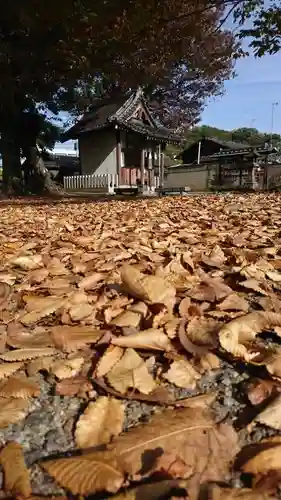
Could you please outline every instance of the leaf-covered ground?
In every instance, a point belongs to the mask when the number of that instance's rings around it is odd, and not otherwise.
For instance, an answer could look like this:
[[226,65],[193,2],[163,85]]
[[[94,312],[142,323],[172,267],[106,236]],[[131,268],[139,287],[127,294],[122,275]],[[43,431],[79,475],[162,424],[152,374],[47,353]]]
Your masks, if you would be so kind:
[[21,203],[0,205],[0,498],[34,498],[55,494],[68,499],[75,495],[128,500],[176,498],[223,500],[280,498],[281,460],[281,196],[261,195],[204,196],[147,200],[78,203],[28,204]]

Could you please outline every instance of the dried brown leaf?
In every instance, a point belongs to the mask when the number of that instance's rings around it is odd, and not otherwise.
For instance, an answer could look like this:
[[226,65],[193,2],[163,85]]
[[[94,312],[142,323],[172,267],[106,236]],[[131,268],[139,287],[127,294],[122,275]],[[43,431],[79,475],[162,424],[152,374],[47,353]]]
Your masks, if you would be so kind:
[[131,295],[136,298],[152,304],[164,304],[170,312],[172,311],[175,304],[175,300],[176,292],[175,288],[161,277],[159,276],[146,275],[142,273],[137,269],[132,266],[126,265],[121,269],[121,278],[123,283]]
[[226,260],[225,254],[219,245],[215,245],[215,246],[209,254],[210,255],[204,255],[201,257],[201,261],[205,264],[211,267],[216,267],[221,268]]
[[88,344],[95,344],[101,338],[105,331],[99,330],[92,326],[80,326],[58,326],[50,328],[51,335],[55,345],[60,349],[66,352],[76,351],[77,350]]
[[195,365],[196,367],[200,373],[210,372],[210,371],[219,369],[220,367],[220,361],[219,357],[212,353],[207,352],[206,354],[199,358],[198,367],[196,362]]
[[97,377],[100,378],[106,375],[122,357],[124,352],[124,351],[121,347],[111,345],[107,349],[97,364],[95,372]]
[[257,354],[257,352],[252,352],[252,344],[257,334],[267,329],[273,328],[275,326],[281,326],[281,314],[269,312],[253,312],[235,319],[221,328],[219,334],[219,340],[222,347],[228,352],[236,357],[245,359],[247,361],[251,361]]
[[204,346],[213,347],[217,345],[218,341],[218,333],[220,324],[218,321],[211,318],[201,317],[195,317],[190,320],[187,325],[186,330],[186,334],[190,341],[195,344],[199,346]]
[[87,393],[91,392],[93,389],[91,382],[85,376],[80,375],[71,378],[67,378],[61,381],[56,384],[56,394],[64,396],[73,396],[82,397],[82,398],[86,397]]
[[38,348],[51,347],[53,346],[53,342],[49,333],[46,329],[42,328],[37,328],[32,331],[24,329],[21,324],[13,324],[8,325],[8,329],[7,344],[12,347],[21,349],[24,348]]
[[48,356],[44,357],[41,357],[32,361],[27,365],[26,370],[29,376],[33,376],[37,375],[39,371],[45,371],[50,372],[51,370],[52,365],[53,365],[56,358],[52,356]]
[[263,425],[266,425],[277,430],[281,430],[281,395],[278,395],[273,401],[268,404],[268,406],[255,417],[255,422],[257,422]]
[[[281,377],[281,349],[277,349],[273,354],[266,358],[265,363],[267,370],[272,376],[272,377],[276,379],[280,379]],[[276,327],[276,331],[277,329],[279,327]]]
[[96,272],[84,278],[78,283],[78,287],[83,290],[92,290],[96,288],[97,284],[105,278],[105,274]]
[[6,304],[10,295],[12,290],[11,286],[7,283],[2,281],[0,281],[0,307],[3,308]]
[[0,379],[2,379],[6,377],[8,377],[17,371],[21,369],[24,365],[24,363],[22,362],[16,362],[8,363],[9,362],[0,364]]
[[120,434],[122,430],[124,421],[124,405],[119,400],[108,397],[101,397],[95,402],[90,402],[84,413],[80,417],[76,425],[75,436],[76,445],[80,448],[85,448],[110,443],[111,439]]
[[245,386],[245,391],[249,400],[253,406],[259,405],[269,397],[274,389],[274,381],[270,380],[266,380],[255,378],[257,379],[251,379]]
[[45,347],[46,348],[38,348],[18,349],[14,350],[3,353],[0,354],[0,358],[4,361],[10,362],[19,361],[29,360],[46,356],[51,356],[59,353],[58,352],[57,350],[58,349]]
[[271,280],[278,283],[281,282],[281,273],[280,273],[276,271],[270,271],[270,270],[266,272],[266,276]]
[[252,474],[256,476],[265,476],[273,472],[277,472],[279,477],[279,482],[281,478],[280,460],[281,448],[281,436],[276,436],[268,439],[262,440],[257,446],[252,449],[252,454],[250,448],[248,455],[243,449],[246,460],[241,460],[241,465],[238,463],[237,467],[246,473]]
[[4,470],[4,483],[5,491],[13,493],[11,494],[23,498],[29,498],[32,492],[30,480],[28,471],[25,464],[24,457],[21,445],[15,442],[10,442],[1,450],[0,455],[0,463]]
[[63,307],[66,302],[66,299],[64,298],[57,297],[53,297],[52,302],[48,301],[48,304],[44,307],[42,303],[42,307],[43,308],[34,310],[20,317],[19,320],[21,323],[27,326],[37,322],[43,318],[55,313],[61,308]]
[[62,360],[58,360],[54,362],[51,368],[52,373],[60,380],[73,377],[79,374],[85,361],[83,357],[75,357],[71,359]]
[[[123,482],[120,476],[120,469],[132,479],[139,476],[140,472],[145,476],[149,476],[152,472],[157,459],[166,452],[171,461],[166,460],[165,468],[170,469],[175,456],[186,465],[186,476],[192,479],[193,485],[198,485],[208,481],[216,481],[223,480],[227,473],[231,462],[237,451],[237,436],[232,427],[226,424],[216,425],[207,413],[199,409],[183,408],[176,411],[172,410],[153,416],[148,424],[135,428],[116,438],[115,442],[110,451],[105,452],[99,451],[74,458],[52,460],[41,464],[62,486],[69,489],[74,493],[86,494],[105,489],[109,491],[117,491]],[[116,485],[116,476],[119,480]],[[110,470],[107,469],[110,462]]]
[[235,293],[233,293],[226,297],[223,302],[217,305],[217,309],[221,310],[222,311],[229,311],[227,310],[235,311],[239,311],[248,312],[249,310],[249,305],[247,301],[242,297]]
[[222,488],[215,485],[208,493],[208,500],[277,500],[277,497],[273,496],[269,493],[263,492],[258,489],[236,488],[232,489],[228,488]]
[[35,270],[33,272],[29,274],[29,282],[32,284],[40,284],[48,277],[49,273],[47,269],[43,268]]
[[151,328],[125,337],[113,337],[111,341],[112,344],[117,346],[124,347],[129,347],[137,349],[150,349],[164,351],[168,352],[172,349],[172,345],[168,337],[161,329]]
[[93,313],[94,309],[90,304],[86,303],[81,303],[83,304],[78,304],[71,307],[68,312],[70,317],[72,321],[77,322],[82,320],[88,317]]
[[33,254],[35,255],[31,255],[21,256],[17,257],[12,260],[12,265],[26,271],[29,271],[37,269],[44,267],[44,266],[41,254]]
[[201,377],[201,376],[188,361],[184,360],[180,360],[178,361],[174,361],[170,367],[167,373],[163,375],[164,378],[178,387],[188,389],[192,389],[196,387],[196,383]]
[[199,408],[202,410],[208,410],[210,407],[214,402],[216,399],[217,395],[216,391],[211,393],[201,394],[199,396],[195,396],[177,400],[173,404],[174,407],[180,407]]
[[139,390],[142,394],[149,394],[156,388],[156,384],[153,378],[149,373],[146,365],[142,358],[137,353],[137,352],[130,348],[126,350],[123,356],[113,367],[109,373],[107,373],[107,377],[108,381],[112,387],[122,394],[124,394],[131,388]]
[[56,257],[55,257],[51,259],[51,260],[48,264],[47,268],[50,275],[55,276],[65,276],[69,274],[69,270],[68,270],[60,259]]
[[259,293],[263,295],[267,295],[267,292],[260,286],[260,282],[258,280],[254,279],[249,279],[239,283],[239,284],[245,288],[252,290]]
[[22,420],[26,417],[28,410],[29,404],[28,399],[0,398],[0,429],[7,428],[10,424],[14,424]]
[[223,299],[232,293],[232,289],[228,286],[218,279],[205,277],[203,278],[201,283],[194,288],[187,292],[190,297],[195,300],[200,301],[215,302]]
[[86,495],[96,492],[105,490],[114,493],[120,489],[124,480],[124,474],[122,468],[119,464],[117,459],[110,453],[103,453],[103,455],[85,454],[80,456],[60,459],[49,460],[41,463],[41,467],[47,471],[60,485],[70,490],[73,494]]
[[120,327],[132,327],[136,328],[139,326],[142,316],[141,314],[131,310],[126,310],[111,320],[109,324]]
[[38,383],[24,376],[15,376],[9,378],[5,381],[0,384],[0,398],[19,398],[26,399],[35,396],[39,396],[40,392],[40,388]]

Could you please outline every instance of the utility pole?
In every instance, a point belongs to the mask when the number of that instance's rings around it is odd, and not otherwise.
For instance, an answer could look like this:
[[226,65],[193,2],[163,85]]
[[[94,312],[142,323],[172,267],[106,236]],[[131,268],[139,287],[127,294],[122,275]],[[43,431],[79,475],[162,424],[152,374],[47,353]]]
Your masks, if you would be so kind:
[[271,126],[270,141],[270,145],[271,149],[273,147],[273,143],[272,139],[273,135],[274,121],[274,112],[276,107],[278,106],[279,102],[274,102],[272,103],[271,118]]

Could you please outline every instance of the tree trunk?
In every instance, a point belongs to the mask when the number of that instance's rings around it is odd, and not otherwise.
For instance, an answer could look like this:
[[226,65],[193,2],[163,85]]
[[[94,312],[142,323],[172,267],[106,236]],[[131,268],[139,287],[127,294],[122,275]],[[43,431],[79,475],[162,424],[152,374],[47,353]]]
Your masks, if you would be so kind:
[[31,146],[27,148],[26,155],[26,159],[24,163],[24,168],[26,181],[27,185],[27,189],[31,192],[35,194],[47,194],[56,195],[63,194],[62,188],[52,180],[50,173],[45,166],[42,158],[38,154],[36,146]]
[[13,191],[19,194],[23,189],[23,183],[21,167],[20,154],[20,147],[16,144],[15,139],[9,132],[9,131],[5,129],[1,131],[1,137],[0,148],[2,157],[3,179],[3,191],[11,195]]

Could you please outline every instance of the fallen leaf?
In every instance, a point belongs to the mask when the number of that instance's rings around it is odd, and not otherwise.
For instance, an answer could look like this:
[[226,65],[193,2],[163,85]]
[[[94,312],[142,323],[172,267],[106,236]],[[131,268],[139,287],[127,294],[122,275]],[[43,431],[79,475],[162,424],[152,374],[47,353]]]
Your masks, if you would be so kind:
[[277,497],[273,496],[269,493],[262,492],[258,489],[236,488],[230,489],[232,488],[222,488],[217,486],[213,486],[208,493],[208,500],[277,500]]
[[2,429],[7,427],[11,424],[14,424],[22,420],[26,417],[28,410],[29,404],[27,399],[18,399],[0,398],[0,428]]
[[52,347],[53,343],[48,331],[43,328],[42,329],[26,330],[22,325],[16,324],[11,327],[11,323],[8,327],[7,344],[12,347],[21,349],[22,348],[39,348]]
[[[281,376],[281,349],[275,349],[277,350],[270,355],[270,356],[266,357],[265,362],[266,367],[268,372],[272,375],[273,378],[278,380]],[[276,327],[277,331],[278,327]],[[279,334],[280,336],[280,331]]]
[[21,445],[15,442],[10,442],[1,450],[0,455],[0,463],[4,470],[4,487],[6,492],[11,492],[13,495],[28,499],[32,493],[29,475],[28,471],[25,464],[23,453]]
[[57,348],[67,352],[75,351],[80,348],[88,344],[95,344],[101,338],[104,333],[104,331],[95,328],[91,326],[57,326],[50,329],[51,336]]
[[0,354],[0,358],[4,361],[10,362],[19,361],[29,360],[46,356],[50,356],[54,355],[58,353],[57,349],[53,348],[49,348],[48,347],[44,348],[38,348],[18,349],[14,350],[3,353]]
[[11,293],[12,289],[10,285],[8,283],[0,281],[0,307],[3,308],[7,301]]
[[40,463],[41,467],[45,470],[62,486],[70,490],[73,494],[86,495],[96,492],[105,490],[114,493],[120,489],[124,480],[124,474],[122,468],[119,464],[117,459],[112,456],[112,453],[104,453],[103,456],[96,457],[92,454],[86,454],[76,457],[50,460]]
[[[66,299],[64,297],[63,299],[59,297],[54,297],[51,302],[47,300],[47,304],[45,307],[42,303],[42,308],[27,313],[20,317],[19,316],[19,321],[23,324],[27,326],[28,326],[39,321],[39,320],[57,312],[66,303]],[[46,298],[49,299],[49,297]]]
[[2,379],[11,375],[22,368],[24,364],[23,362],[14,362],[12,363],[4,363],[0,364],[0,379]]
[[252,290],[259,293],[263,295],[267,295],[267,292],[260,286],[260,282],[257,280],[253,279],[249,279],[242,282],[240,282],[240,285],[245,288]]
[[83,290],[91,290],[95,289],[97,284],[101,281],[104,280],[105,276],[103,273],[100,273],[96,272],[96,273],[89,275],[84,278],[78,283],[78,287]]
[[56,359],[54,356],[49,356],[45,357],[41,357],[33,361],[29,362],[26,368],[26,370],[29,376],[33,376],[37,375],[39,371],[45,371],[50,372],[51,368],[54,363]]
[[48,263],[47,269],[51,276],[64,276],[69,274],[69,271],[61,261],[61,260],[55,257]]
[[198,367],[196,362],[195,361],[195,366],[198,370],[201,373],[210,372],[210,371],[219,369],[221,365],[219,357],[217,356],[213,353],[208,353],[207,351],[207,353],[200,357],[198,363]]
[[151,393],[156,388],[156,384],[153,378],[149,373],[146,365],[142,358],[132,349],[126,349],[126,350],[123,356],[113,367],[107,374],[108,381],[112,387],[122,394],[125,394],[129,388],[137,389],[142,393],[147,394]]
[[162,278],[158,276],[146,275],[142,273],[132,266],[126,265],[121,269],[121,278],[123,283],[131,295],[136,298],[152,304],[164,304],[171,313],[175,304],[175,300],[176,292],[175,288]]
[[184,360],[174,361],[170,367],[167,373],[164,374],[163,377],[178,387],[188,389],[192,389],[196,387],[197,380],[201,379],[201,376],[193,367],[188,361]]
[[188,297],[184,297],[186,298],[182,299],[179,305],[179,313],[181,317],[189,317],[189,309],[191,305],[191,299]]
[[37,269],[44,266],[42,259],[42,256],[39,254],[33,254],[35,255],[21,256],[20,256],[12,260],[12,262],[13,266],[21,268],[22,270],[29,271]]
[[68,312],[72,321],[77,322],[82,320],[86,318],[91,315],[94,310],[93,306],[90,306],[92,305],[85,303],[81,303],[83,304],[78,304],[71,307]]
[[142,318],[145,318],[147,316],[148,310],[148,306],[143,302],[136,302],[136,303],[131,305],[128,309],[130,311],[140,314]]
[[186,491],[186,495],[188,495],[187,489],[184,489],[184,480],[180,481],[174,480],[164,480],[153,483],[141,484],[141,485],[129,490],[127,489],[123,492],[113,496],[112,499],[115,500],[139,500],[143,499],[148,500],[160,500],[168,498],[172,500],[170,495],[175,493],[177,499],[179,500],[183,499],[177,495]]
[[216,267],[221,268],[226,260],[225,254],[219,245],[215,245],[215,246],[209,254],[210,255],[203,255],[201,258],[202,262],[207,265],[211,267]]
[[80,417],[76,425],[75,436],[76,445],[80,448],[85,448],[110,443],[111,439],[120,434],[122,430],[124,421],[124,407],[122,403],[116,399],[107,397],[101,397],[95,402],[90,402],[85,411]]
[[41,269],[37,269],[30,274],[29,275],[29,280],[31,284],[40,284],[48,277],[49,273],[48,269],[42,268]]
[[[115,442],[110,451],[98,451],[77,457],[51,460],[41,463],[42,467],[64,487],[76,494],[86,494],[104,490],[115,492],[119,489],[123,481],[121,470],[132,479],[141,473],[142,477],[150,476],[157,459],[166,452],[173,458],[177,456],[189,469],[189,478],[192,478],[193,483],[198,485],[208,481],[218,481],[224,479],[228,471],[230,463],[237,452],[237,436],[232,427],[226,424],[217,425],[205,412],[198,409],[183,408],[176,411],[172,410],[153,416],[148,424],[135,428],[116,438]],[[169,469],[172,464],[167,461],[166,466]]]
[[257,352],[253,352],[252,344],[255,338],[258,333],[271,328],[271,329],[275,326],[281,326],[281,314],[266,312],[253,312],[235,319],[229,323],[222,326],[219,333],[219,340],[222,347],[234,356],[240,358],[250,361],[257,356]]
[[151,328],[125,337],[113,337],[111,341],[112,344],[121,347],[129,347],[137,349],[150,349],[164,351],[168,352],[168,351],[172,350],[172,345],[168,337],[161,329]]
[[205,277],[200,284],[188,292],[188,294],[193,300],[212,302],[219,301],[227,296],[232,293],[232,289],[228,286],[218,279],[210,278]]
[[266,274],[269,279],[275,282],[281,282],[281,273],[280,273],[276,271],[267,271]]
[[278,395],[273,401],[268,404],[268,406],[255,417],[254,421],[259,423],[263,425],[266,425],[277,430],[281,430],[281,395]]
[[85,361],[83,357],[75,357],[71,359],[62,360],[58,360],[54,362],[51,368],[52,373],[60,380],[67,378],[73,377],[79,374]]
[[15,376],[9,378],[5,381],[0,384],[0,398],[21,398],[26,399],[34,396],[38,396],[40,393],[40,388],[38,384],[34,381],[24,376]]
[[226,297],[223,302],[217,305],[217,309],[224,311],[232,310],[233,311],[239,311],[248,312],[249,310],[249,305],[247,301],[242,297],[235,293],[233,293]]
[[110,345],[105,352],[102,357],[97,364],[95,372],[97,377],[100,378],[106,375],[122,357],[124,352],[125,351],[121,348],[117,346]]
[[280,457],[281,449],[281,440],[280,436],[276,436],[260,441],[251,451],[250,447],[248,454],[246,449],[243,449],[242,452],[246,460],[241,455],[240,464],[239,461],[239,457],[238,455],[236,467],[246,473],[252,474],[256,476],[256,480],[262,477],[265,479],[266,476],[271,473],[276,473],[279,482],[281,479]]
[[256,379],[252,379],[245,385],[245,391],[249,400],[253,406],[259,405],[260,404],[269,397],[274,389],[274,382],[270,380]]
[[176,407],[180,407],[199,408],[204,410],[208,410],[212,404],[216,400],[217,394],[216,392],[211,392],[213,393],[208,393],[199,395],[177,400],[172,405]]
[[202,317],[195,317],[190,320],[187,325],[186,330],[186,334],[190,341],[195,344],[199,346],[204,346],[213,347],[217,345],[218,341],[218,334],[220,323],[216,320],[210,318]]
[[91,392],[93,389],[91,382],[85,376],[77,375],[79,376],[64,379],[56,384],[56,394],[64,396],[70,396],[85,397],[87,393]]
[[142,316],[140,313],[130,310],[126,310],[111,320],[109,324],[120,327],[132,327],[137,328],[140,324],[140,323]]

